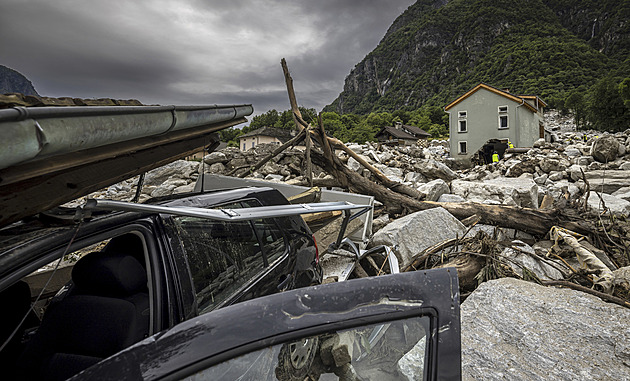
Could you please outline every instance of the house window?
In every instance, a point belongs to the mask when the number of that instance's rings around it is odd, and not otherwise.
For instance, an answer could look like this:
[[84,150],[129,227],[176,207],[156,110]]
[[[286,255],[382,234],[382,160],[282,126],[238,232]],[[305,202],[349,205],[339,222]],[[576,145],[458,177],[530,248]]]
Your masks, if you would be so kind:
[[500,114],[507,113],[508,111],[508,106],[506,105],[504,106],[500,106],[498,107],[498,111]]
[[251,148],[254,148],[255,144],[255,143],[253,140],[251,143]]
[[467,111],[459,111],[458,113],[458,117],[461,119],[465,119],[467,116]]
[[467,154],[467,142],[465,141],[460,141],[459,144],[459,154]]
[[459,120],[458,123],[458,132],[462,133],[467,132],[467,121],[465,120]]
[[499,129],[506,129],[509,127],[508,124],[508,115],[499,115]]
[[243,151],[247,150],[246,149],[246,143],[243,143]]

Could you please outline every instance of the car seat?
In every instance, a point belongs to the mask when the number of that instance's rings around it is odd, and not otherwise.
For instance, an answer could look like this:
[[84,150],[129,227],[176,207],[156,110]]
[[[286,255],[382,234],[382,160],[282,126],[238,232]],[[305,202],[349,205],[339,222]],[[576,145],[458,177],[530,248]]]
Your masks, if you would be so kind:
[[27,346],[19,362],[26,378],[35,379],[63,380],[146,337],[149,331],[149,303],[146,272],[141,264],[133,256],[125,254],[95,252],[86,255],[75,264],[72,273],[74,288],[71,294],[48,308],[37,332]]
[[0,367],[3,371],[3,375],[9,379],[17,378],[16,369],[16,362],[22,350],[22,339],[26,328],[35,327],[40,324],[34,312],[31,309],[31,294],[29,285],[24,281],[19,281],[0,292],[0,305],[4,306],[3,311],[0,317],[0,346],[5,345],[3,350],[0,353]]

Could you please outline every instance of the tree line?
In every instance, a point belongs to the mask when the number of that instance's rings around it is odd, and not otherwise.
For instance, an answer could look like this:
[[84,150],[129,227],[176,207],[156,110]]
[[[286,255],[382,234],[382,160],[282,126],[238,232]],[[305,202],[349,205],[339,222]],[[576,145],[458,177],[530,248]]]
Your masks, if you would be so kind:
[[590,88],[581,87],[574,90],[561,97],[552,100],[555,107],[561,112],[566,114],[570,113],[574,115],[577,129],[592,129],[600,131],[620,132],[630,128],[630,77],[620,79],[609,76],[599,80]]
[[[339,114],[335,112],[321,112],[322,123],[327,134],[345,142],[364,143],[370,141],[376,141],[376,134],[383,128],[387,126],[393,126],[398,122],[404,124],[418,127],[431,134],[431,138],[448,138],[448,116],[440,106],[427,106],[414,111],[407,111],[399,110],[391,112],[385,111],[370,113],[366,115],[348,114]],[[274,109],[252,118],[250,124],[241,129],[231,128],[220,131],[221,138],[231,146],[238,147],[238,137],[262,127],[271,127],[287,129],[295,128],[291,110],[280,112]],[[315,126],[318,122],[316,109],[300,107],[303,119]]]

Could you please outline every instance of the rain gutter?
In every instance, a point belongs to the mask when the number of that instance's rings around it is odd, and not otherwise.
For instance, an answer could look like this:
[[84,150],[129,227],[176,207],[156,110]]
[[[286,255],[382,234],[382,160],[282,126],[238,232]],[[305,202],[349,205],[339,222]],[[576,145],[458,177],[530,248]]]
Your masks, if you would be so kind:
[[17,107],[0,110],[0,127],[3,139],[0,155],[0,169],[27,162],[41,159],[52,156],[65,154],[146,137],[158,136],[176,131],[236,120],[253,113],[253,105],[212,105],[208,106],[95,106],[41,107],[31,108]]

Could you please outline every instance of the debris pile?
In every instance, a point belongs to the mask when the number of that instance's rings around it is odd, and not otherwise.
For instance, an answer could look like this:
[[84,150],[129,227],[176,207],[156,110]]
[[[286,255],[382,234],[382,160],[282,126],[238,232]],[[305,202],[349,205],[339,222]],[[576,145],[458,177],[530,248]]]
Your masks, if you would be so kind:
[[[367,247],[390,246],[402,272],[441,267],[455,267],[458,271],[462,301],[463,366],[465,377],[484,379],[524,378],[587,379],[597,378],[626,379],[630,371],[630,352],[627,346],[630,282],[629,224],[625,221],[630,212],[630,130],[614,134],[589,131],[572,132],[570,122],[555,113],[550,117],[553,143],[540,139],[525,154],[506,154],[498,163],[461,168],[448,155],[448,142],[435,141],[409,146],[389,146],[372,143],[346,145],[323,134],[323,125],[312,126],[302,120],[293,95],[290,77],[285,69],[295,122],[303,128],[293,143],[305,140],[305,149],[261,145],[245,152],[230,148],[207,155],[201,163],[181,161],[171,164],[172,168],[154,170],[147,174],[141,200],[166,194],[190,191],[195,179],[207,173],[254,178],[299,185],[326,187],[374,196],[378,203],[374,211],[374,233]],[[382,273],[386,259],[382,255],[354,268],[353,277]],[[132,199],[136,179],[114,186],[105,191],[105,197]],[[603,371],[598,370],[603,363],[615,369]],[[348,255],[341,249],[335,255]],[[312,148],[311,139],[319,144]]]

